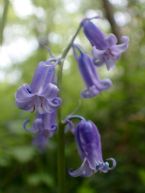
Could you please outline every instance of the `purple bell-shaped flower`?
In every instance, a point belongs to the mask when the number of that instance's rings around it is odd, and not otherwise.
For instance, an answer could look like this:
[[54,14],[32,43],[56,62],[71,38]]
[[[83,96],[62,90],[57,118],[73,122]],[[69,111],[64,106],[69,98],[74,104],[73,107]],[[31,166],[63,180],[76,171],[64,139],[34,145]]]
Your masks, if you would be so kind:
[[27,111],[35,111],[40,114],[53,112],[54,111],[61,105],[61,99],[58,95],[59,90],[57,86],[54,82],[55,74],[55,69],[57,61],[58,60],[50,59],[48,61],[44,62],[40,62],[36,70],[32,80],[31,84],[25,84],[23,85],[17,90],[16,95],[16,103],[19,108],[24,110]]
[[115,63],[120,57],[123,52],[128,48],[128,44],[129,38],[126,36],[122,36],[121,39],[122,43],[118,44],[117,43],[117,39],[115,35],[113,34],[111,34],[107,36],[95,25],[90,21],[90,20],[87,19],[83,20],[82,24],[84,32],[87,38],[90,42],[93,47],[93,50],[94,62],[96,66],[100,66],[104,64],[106,64],[108,70],[109,70],[114,67]]
[[33,144],[41,150],[45,149],[48,143],[48,139],[53,136],[57,129],[56,118],[56,110],[55,112],[42,114],[37,114],[37,116],[34,122],[33,123],[31,128],[27,128],[27,125],[29,121],[27,119],[24,123],[24,128],[28,131],[29,131],[34,134]]
[[80,46],[76,45],[73,45],[73,50],[76,61],[77,60],[79,67],[80,72],[85,83],[87,88],[83,91],[82,90],[81,96],[84,98],[90,98],[95,96],[100,93],[100,92],[109,88],[112,84],[111,80],[109,79],[100,80],[96,70],[95,66],[91,57],[90,57],[81,50]]
[[[102,152],[101,139],[99,131],[96,126],[92,121],[87,121],[83,118],[81,118],[82,119],[77,125],[75,128],[71,128],[73,131],[74,136],[75,134],[75,138],[77,145],[78,151],[82,160],[82,165],[77,170],[73,170],[69,171],[69,174],[74,177],[83,176],[87,177],[92,175],[97,172],[101,172],[106,173],[110,170],[114,169],[116,165],[116,163],[115,159],[111,158],[109,158],[105,161],[103,161]],[[80,116],[74,115],[75,116],[70,116],[65,120],[66,124],[68,122],[70,126],[70,120],[76,118],[80,118]],[[112,166],[110,168],[110,163],[109,165],[110,160],[112,162]]]

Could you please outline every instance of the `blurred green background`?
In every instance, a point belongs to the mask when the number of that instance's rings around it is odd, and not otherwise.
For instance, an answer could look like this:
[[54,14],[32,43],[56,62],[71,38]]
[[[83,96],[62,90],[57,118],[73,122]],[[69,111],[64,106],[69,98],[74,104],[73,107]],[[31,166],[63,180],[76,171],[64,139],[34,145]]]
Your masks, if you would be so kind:
[[[66,173],[67,182],[66,187],[67,192],[80,193],[145,193],[145,0],[92,0],[88,1],[82,0],[10,0],[0,0],[0,39],[1,43],[0,52],[0,193],[36,193],[40,192],[45,193],[56,193],[57,189],[57,178],[56,157],[57,141],[56,136],[49,141],[47,150],[43,154],[38,151],[31,145],[32,135],[22,128],[23,121],[31,115],[16,108],[14,96],[17,88],[22,84],[26,82],[30,82],[34,71],[39,61],[48,59],[49,56],[46,47],[50,47],[55,55],[60,55],[74,33],[81,19],[87,16],[101,15],[105,20],[95,21],[99,27],[107,33],[113,32],[119,37],[120,34],[128,35],[130,39],[130,43],[128,51],[124,54],[114,69],[108,73],[105,67],[99,69],[102,78],[109,77],[113,80],[113,87],[107,91],[102,93],[91,100],[79,100],[80,92],[84,87],[83,83],[78,71],[77,65],[72,56],[72,51],[68,56],[64,66],[63,87],[63,117],[72,112],[79,105],[78,113],[85,117],[94,121],[100,130],[102,136],[103,158],[114,157],[117,161],[117,165],[116,169],[106,174],[97,174],[89,178],[72,178]],[[79,167],[81,162],[79,158],[73,136],[69,132],[66,136],[66,163],[67,169]],[[91,47],[81,32],[76,41],[80,43],[86,49],[90,52]]]

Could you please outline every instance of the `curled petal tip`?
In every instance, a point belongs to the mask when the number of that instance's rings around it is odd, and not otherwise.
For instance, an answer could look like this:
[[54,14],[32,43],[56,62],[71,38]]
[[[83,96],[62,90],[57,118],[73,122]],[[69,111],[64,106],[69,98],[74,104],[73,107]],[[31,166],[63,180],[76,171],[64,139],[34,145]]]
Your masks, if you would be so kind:
[[66,132],[70,130],[74,135],[75,129],[75,124],[71,121],[74,119],[84,120],[85,122],[85,118],[79,115],[70,115],[66,117],[63,121],[64,124],[66,124],[66,129],[65,130]]
[[87,89],[81,92],[81,97],[84,98],[90,98],[94,97],[100,93],[100,91],[93,85],[94,86],[90,87]]
[[122,36],[121,39],[122,42],[129,42],[129,37],[127,36]]
[[51,100],[50,100],[49,104],[50,106],[56,108],[54,107],[59,107],[61,105],[62,101],[60,97],[55,97]]
[[67,122],[69,120],[76,119],[85,120],[85,118],[79,115],[68,115],[64,121]]
[[[116,160],[113,158],[108,158],[106,162],[97,162],[96,165],[96,172],[100,171],[101,172],[106,173],[110,170],[113,170],[116,166]],[[110,168],[110,163],[107,161],[111,161],[112,162],[112,166]]]
[[31,130],[29,129],[31,128],[27,128],[27,126],[30,121],[29,119],[26,119],[23,124],[23,128],[27,131]]
[[52,126],[51,124],[51,128],[50,131],[55,132],[57,129],[57,124],[53,124]]
[[108,88],[112,86],[112,81],[110,79],[107,79],[99,81],[102,83],[102,90],[108,89]]
[[109,163],[109,168],[107,169],[112,170],[116,167],[117,164],[115,159],[113,158],[108,158],[107,160],[112,162],[112,164],[111,168]]

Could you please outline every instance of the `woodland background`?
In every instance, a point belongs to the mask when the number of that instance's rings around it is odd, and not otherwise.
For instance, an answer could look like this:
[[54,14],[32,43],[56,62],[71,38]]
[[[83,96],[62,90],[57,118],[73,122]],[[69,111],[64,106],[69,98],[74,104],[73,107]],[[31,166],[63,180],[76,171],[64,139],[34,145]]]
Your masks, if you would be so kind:
[[[36,193],[40,192],[45,193],[56,193],[57,182],[56,171],[56,158],[57,140],[56,136],[49,141],[48,148],[46,152],[42,154],[33,147],[31,143],[33,136],[22,128],[23,121],[31,114],[19,110],[15,105],[15,93],[17,88],[22,84],[26,82],[30,82],[34,71],[39,61],[48,59],[47,45],[55,55],[59,55],[68,43],[74,33],[82,18],[86,15],[89,16],[100,15],[105,19],[95,23],[107,33],[114,32],[119,39],[121,34],[129,35],[130,40],[130,44],[126,53],[121,58],[114,69],[108,73],[105,67],[99,70],[102,77],[110,77],[113,82],[112,88],[102,93],[91,100],[79,100],[80,92],[84,86],[71,51],[65,62],[63,81],[63,117],[72,112],[79,105],[80,107],[77,112],[83,116],[94,121],[100,130],[102,136],[103,158],[114,157],[117,161],[117,165],[116,169],[106,174],[97,174],[89,178],[73,178],[69,176],[66,170],[67,182],[67,192],[80,193],[145,193],[145,0],[92,0],[88,1],[82,0],[10,0],[0,0],[0,39],[1,43],[0,52],[0,193]],[[66,163],[67,169],[72,168],[77,168],[81,162],[79,158],[73,136],[69,132],[66,136]],[[90,50],[90,45],[81,32],[77,39],[89,52]]]

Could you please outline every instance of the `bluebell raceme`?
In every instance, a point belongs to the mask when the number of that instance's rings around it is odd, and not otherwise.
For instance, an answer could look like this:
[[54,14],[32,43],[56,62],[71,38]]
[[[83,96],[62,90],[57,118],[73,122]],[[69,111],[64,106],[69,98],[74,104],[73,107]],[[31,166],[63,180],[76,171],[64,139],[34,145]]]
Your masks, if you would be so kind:
[[[60,58],[49,57],[49,60],[39,63],[34,73],[34,75],[30,84],[24,84],[17,89],[15,97],[17,107],[23,110],[36,113],[36,117],[30,128],[27,128],[28,121],[24,122],[24,127],[34,135],[32,143],[39,149],[43,150],[46,148],[49,138],[53,136],[57,131],[57,124],[56,120],[58,107],[59,109],[62,105],[62,100],[59,95],[60,89],[57,84],[56,79],[56,66],[61,64]],[[84,19],[81,23],[81,27],[83,28],[84,34],[91,44],[91,54],[86,53],[82,47],[74,42],[76,35],[75,35],[72,43],[68,47],[69,49],[64,49],[68,52],[71,46],[73,50],[73,54],[78,66],[78,68],[85,85],[85,89],[81,93],[81,97],[89,99],[96,96],[102,92],[109,89],[112,85],[112,81],[108,78],[101,80],[97,68],[105,64],[108,70],[112,69],[115,65],[116,61],[120,58],[121,54],[127,49],[129,40],[127,36],[121,36],[122,43],[117,44],[117,37],[113,34],[105,35],[95,24],[90,21],[92,19]],[[78,169],[69,171],[69,174],[74,177],[81,176],[87,177],[99,172],[107,173],[109,171],[115,168],[116,162],[114,158],[109,158],[104,161],[102,154],[101,136],[97,127],[93,122],[77,115],[73,115],[66,118],[64,122],[67,126],[67,130],[71,130],[74,136],[75,140],[82,163]],[[75,117],[81,119],[77,124],[71,120]],[[63,52],[62,56],[67,54]],[[110,161],[113,164],[110,166]]]

